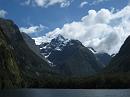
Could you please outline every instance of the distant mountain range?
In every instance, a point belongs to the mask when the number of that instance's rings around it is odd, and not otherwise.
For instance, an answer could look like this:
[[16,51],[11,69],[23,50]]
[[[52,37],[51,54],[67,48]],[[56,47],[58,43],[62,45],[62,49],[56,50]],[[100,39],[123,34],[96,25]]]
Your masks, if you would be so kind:
[[96,57],[94,55],[87,47],[83,46],[81,42],[77,40],[69,40],[64,38],[63,36],[59,35],[59,36],[53,39],[52,39],[50,43],[45,43],[40,45],[41,53],[46,56],[46,57],[50,62],[55,70],[61,74],[63,74],[69,76],[85,76],[93,74],[97,72],[102,68],[100,64],[96,61]]
[[51,42],[47,43],[43,43],[40,45],[39,45],[41,52],[48,60],[52,66],[55,71],[60,73],[61,74],[69,76],[86,76],[91,75],[98,72],[99,71],[107,65],[111,58],[111,56],[105,53],[95,53],[94,55],[93,51],[86,47],[82,45],[83,44],[79,41],[78,40],[66,39],[61,35],[58,35],[57,37],[51,40]]
[[[100,88],[101,84],[101,82],[105,84],[101,86],[103,87],[107,87],[112,86],[115,81],[115,80],[111,82],[112,83],[105,85],[112,75],[112,80],[115,76],[113,77],[113,75],[118,74],[118,76],[116,76],[116,81],[117,83],[122,78],[121,76],[125,74],[129,74],[130,70],[130,65],[129,67],[130,61],[129,62],[130,56],[130,37],[128,37],[122,46],[118,54],[111,56],[109,54],[102,52],[97,52],[91,47],[85,47],[80,41],[72,39],[67,39],[65,38],[61,35],[59,35],[47,43],[43,43],[39,45],[36,45],[34,40],[24,32],[20,32],[18,27],[13,21],[5,19],[0,18],[0,87],[1,89],[6,88],[12,88],[31,87],[62,87],[67,87],[72,86],[69,84],[77,85],[78,85],[83,84],[82,88],[83,87],[85,83],[91,87],[96,87],[97,87],[97,83],[98,84]],[[122,87],[127,86],[128,81],[121,80],[124,83]],[[124,75],[127,76],[124,78],[129,78],[128,75]],[[75,80],[75,78],[79,78],[80,79]],[[84,78],[86,78],[81,80],[80,78]],[[62,83],[62,85],[60,86],[59,85]],[[94,86],[94,82],[96,85]]]

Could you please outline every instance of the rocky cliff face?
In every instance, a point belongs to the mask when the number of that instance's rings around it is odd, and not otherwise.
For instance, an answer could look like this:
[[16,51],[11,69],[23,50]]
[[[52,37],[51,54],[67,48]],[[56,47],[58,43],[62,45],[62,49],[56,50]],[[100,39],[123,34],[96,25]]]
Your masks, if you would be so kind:
[[[0,66],[1,71],[0,76],[1,80],[0,82],[2,82],[1,87],[7,87],[3,85],[8,85],[14,84],[12,87],[16,85],[15,84],[19,83],[20,80],[21,82],[21,75],[24,80],[22,81],[26,81],[30,79],[37,79],[42,78],[45,76],[43,75],[48,75],[50,71],[49,70],[50,67],[49,66],[47,62],[32,51],[28,46],[24,40],[20,32],[18,27],[10,20],[1,19],[0,17]],[[9,83],[8,81],[9,78]],[[12,86],[8,86],[10,87]],[[4,83],[6,84],[3,84]]]
[[2,29],[0,27],[0,88],[12,88],[21,87],[22,79],[23,81],[21,74],[21,73],[19,69],[19,67],[16,60],[14,52],[15,52],[12,46],[11,46],[9,41]]

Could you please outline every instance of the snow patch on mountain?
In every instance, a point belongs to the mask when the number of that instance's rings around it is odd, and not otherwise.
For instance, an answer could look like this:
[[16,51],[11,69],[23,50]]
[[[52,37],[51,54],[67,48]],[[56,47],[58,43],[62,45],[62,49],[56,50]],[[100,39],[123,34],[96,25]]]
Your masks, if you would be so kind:
[[63,50],[63,49],[69,42],[69,45],[73,45],[74,44],[70,42],[70,39],[65,39],[62,35],[58,35],[58,36],[49,41],[44,43],[45,42],[41,42],[41,44],[39,45],[42,55],[44,55],[46,59],[47,59],[49,64],[50,64],[51,67],[54,67],[52,62],[49,60],[48,59],[48,58],[51,54],[53,51],[58,51],[58,52]]
[[95,54],[98,53],[98,52],[91,47],[88,47],[88,48],[91,52]]

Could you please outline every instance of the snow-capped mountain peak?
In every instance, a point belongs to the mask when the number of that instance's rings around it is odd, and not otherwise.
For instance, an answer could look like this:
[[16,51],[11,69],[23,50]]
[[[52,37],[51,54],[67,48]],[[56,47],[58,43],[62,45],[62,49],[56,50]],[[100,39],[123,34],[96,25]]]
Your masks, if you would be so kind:
[[46,58],[49,57],[50,53],[55,50],[56,51],[62,51],[63,47],[66,46],[69,41],[69,39],[65,39],[62,35],[58,35],[57,37],[53,38],[50,42],[46,43],[42,43],[40,46],[41,52],[45,52],[43,53],[42,53]]
[[59,34],[55,39],[61,41],[65,41],[66,40],[63,36]]
[[58,35],[57,37],[51,40],[50,45],[52,45],[55,49],[58,45],[59,46],[65,45],[65,41],[69,40],[67,39],[65,39],[62,35]]

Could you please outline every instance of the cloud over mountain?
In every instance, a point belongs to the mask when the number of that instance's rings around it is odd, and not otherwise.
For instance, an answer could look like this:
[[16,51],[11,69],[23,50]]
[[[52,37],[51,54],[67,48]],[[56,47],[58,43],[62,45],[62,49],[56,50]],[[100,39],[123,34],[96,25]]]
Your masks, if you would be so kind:
[[82,19],[78,22],[73,21],[72,23],[63,24],[65,25],[61,28],[57,28],[50,32],[45,35],[47,36],[40,37],[35,39],[37,43],[40,43],[42,41],[48,41],[53,38],[60,34],[67,38],[76,39],[80,40],[85,46],[93,47],[96,50],[100,52],[107,52],[111,54],[113,53],[117,53],[120,47],[123,43],[127,36],[130,35],[130,26],[129,28],[130,22],[130,6],[126,6],[121,10],[117,12],[114,12],[107,9],[102,9],[98,11],[93,10],[89,10],[87,15],[81,18]]
[[38,32],[40,32],[47,28],[47,27],[44,26],[40,24],[40,25],[28,27],[21,27],[20,30],[22,32],[24,32],[28,34]]

